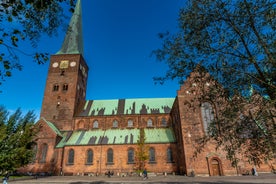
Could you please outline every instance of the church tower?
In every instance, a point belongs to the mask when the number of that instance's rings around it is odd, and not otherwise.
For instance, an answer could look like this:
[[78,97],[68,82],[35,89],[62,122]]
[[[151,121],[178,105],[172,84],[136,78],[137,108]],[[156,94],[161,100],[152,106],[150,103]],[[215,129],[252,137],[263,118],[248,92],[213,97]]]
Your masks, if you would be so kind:
[[56,127],[60,130],[72,130],[73,119],[74,115],[78,110],[78,106],[84,102],[86,97],[86,91],[88,72],[88,67],[83,57],[82,23],[81,0],[78,0],[75,9],[74,13],[70,21],[69,27],[64,40],[63,44],[61,48],[56,54],[51,56],[50,62],[44,95],[40,117],[45,119],[55,124]]

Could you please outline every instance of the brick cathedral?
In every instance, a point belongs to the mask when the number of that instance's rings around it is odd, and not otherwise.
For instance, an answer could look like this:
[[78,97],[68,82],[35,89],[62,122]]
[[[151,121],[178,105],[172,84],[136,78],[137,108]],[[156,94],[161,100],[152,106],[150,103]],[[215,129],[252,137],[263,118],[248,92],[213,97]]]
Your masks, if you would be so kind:
[[[215,149],[215,145],[209,143],[197,157],[192,157],[195,150],[195,138],[206,134],[208,125],[214,117],[218,104],[200,100],[199,95],[203,95],[195,91],[197,85],[202,85],[207,88],[211,83],[204,81],[204,77],[208,75],[196,69],[191,74],[177,92],[177,96],[173,98],[146,98],[102,100],[86,100],[86,93],[88,73],[89,68],[83,56],[81,2],[78,0],[69,26],[71,30],[67,32],[61,48],[57,53],[51,56],[40,117],[36,125],[40,130],[37,137],[36,156],[35,162],[21,169],[34,173],[41,172],[59,175],[77,175],[102,174],[110,170],[118,175],[135,172],[137,168],[136,159],[137,142],[141,136],[141,129],[144,133],[148,156],[145,165],[148,171],[156,174],[165,173],[185,174],[189,175],[193,173],[198,176],[216,176],[241,174],[243,169],[251,169],[253,165],[245,161],[240,161],[237,169],[233,167],[223,151]],[[269,164],[264,164],[257,171],[262,172],[270,172]],[[200,75],[202,80],[193,80]],[[192,103],[197,105],[192,107]]]

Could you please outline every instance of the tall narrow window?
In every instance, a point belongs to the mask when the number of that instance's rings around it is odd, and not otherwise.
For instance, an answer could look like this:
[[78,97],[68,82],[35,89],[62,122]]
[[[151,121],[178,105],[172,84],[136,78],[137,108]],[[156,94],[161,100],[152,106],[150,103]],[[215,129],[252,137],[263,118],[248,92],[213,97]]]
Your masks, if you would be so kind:
[[110,147],[107,152],[107,164],[113,164],[113,151]]
[[93,152],[90,148],[87,152],[87,155],[86,164],[90,165],[93,164]]
[[205,133],[206,135],[208,132],[208,128],[210,124],[214,119],[214,112],[212,106],[209,102],[204,102],[201,106],[201,112],[203,123],[203,125]]
[[168,148],[167,151],[167,162],[170,162],[168,163],[173,162],[173,159],[172,152],[171,148]]
[[53,89],[53,91],[58,91],[59,89],[59,85],[58,84],[54,84]]
[[134,163],[134,149],[132,148],[131,147],[128,151],[128,163]]
[[68,163],[69,165],[73,165],[74,163],[74,150],[72,149],[70,149],[68,153]]
[[152,119],[148,119],[147,123],[147,127],[152,127],[153,125]]
[[42,150],[41,154],[40,163],[45,163],[46,162],[46,158],[48,149],[48,145],[46,143],[42,145]]
[[154,148],[150,148],[149,151],[149,161],[150,163],[154,163],[156,161],[155,158],[155,149]]

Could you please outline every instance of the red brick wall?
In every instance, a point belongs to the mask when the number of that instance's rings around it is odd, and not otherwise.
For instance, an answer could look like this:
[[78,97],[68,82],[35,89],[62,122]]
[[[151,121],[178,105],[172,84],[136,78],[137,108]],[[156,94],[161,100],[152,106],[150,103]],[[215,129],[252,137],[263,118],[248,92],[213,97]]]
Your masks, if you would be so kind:
[[[63,166],[62,166],[64,174],[71,173],[75,175],[77,174],[90,173],[104,173],[107,171],[114,171],[114,173],[126,173],[135,172],[136,168],[136,164],[128,164],[128,148],[134,148],[135,150],[136,145],[105,145],[101,146],[79,146],[65,147],[64,151]],[[147,163],[146,166],[149,172],[161,173],[166,172],[171,173],[177,171],[176,162],[172,163],[167,163],[167,154],[166,152],[168,147],[175,149],[175,144],[153,144],[147,146],[155,148],[155,155],[156,163],[152,164]],[[88,149],[92,149],[94,154],[93,161],[93,165],[86,165],[86,153]],[[75,155],[74,164],[69,166],[68,161],[68,154],[70,149],[74,149]],[[107,162],[107,149],[113,149],[113,164],[108,166]],[[174,156],[178,153],[173,152]]]
[[167,120],[167,127],[171,126],[170,119],[170,115],[168,114],[153,114],[151,115],[127,115],[121,116],[123,115],[105,116],[84,117],[81,117],[75,118],[74,123],[73,129],[76,130],[88,130],[93,129],[93,125],[94,121],[98,121],[98,129],[108,129],[113,128],[113,121],[116,120],[118,121],[118,127],[116,127],[120,129],[123,128],[128,128],[128,121],[129,119],[133,120],[133,127],[131,128],[146,128],[148,119],[152,119],[153,125],[152,127],[163,127],[161,123],[163,117]]
[[[174,108],[172,111],[172,117],[176,116],[173,123],[179,143],[182,143],[181,147],[185,150],[183,156],[186,163],[186,173],[189,175],[193,170],[196,175],[216,175],[215,170],[217,169],[220,171],[216,174],[223,175],[234,175],[241,172],[243,170],[250,170],[253,165],[249,163],[237,154],[237,157],[241,159],[237,168],[232,167],[231,162],[226,158],[226,154],[223,150],[216,149],[216,145],[211,142],[208,142],[199,154],[195,157],[194,153],[197,146],[196,140],[205,134],[203,127],[203,121],[200,107],[202,103],[207,101],[211,103],[214,110],[216,112],[227,102],[222,99],[219,93],[214,103],[213,99],[209,101],[208,92],[208,85],[216,85],[218,91],[223,90],[220,85],[217,85],[208,74],[200,73],[192,73],[190,78],[182,85],[178,93]],[[257,169],[261,172],[270,172],[269,164],[263,164]],[[215,162],[218,162],[218,167],[216,168]],[[204,78],[196,78],[200,76]],[[216,116],[216,113],[213,115]]]
[[[230,163],[226,158],[225,152],[216,149],[214,144],[209,143],[197,157],[193,157],[196,145],[195,139],[204,136],[200,105],[203,101],[208,99],[204,92],[209,84],[215,84],[211,81],[204,81],[196,82],[191,78],[196,77],[197,73],[192,73],[191,76],[180,89],[172,109],[171,114],[159,114],[104,116],[84,117],[73,117],[74,113],[79,110],[75,108],[85,99],[86,83],[86,78],[82,80],[82,75],[78,68],[66,70],[66,79],[60,77],[60,70],[51,68],[52,62],[63,60],[64,56],[58,55],[52,57],[47,80],[41,113],[41,117],[45,117],[56,125],[61,130],[88,130],[93,129],[93,123],[96,119],[99,124],[99,129],[107,129],[112,128],[114,119],[118,121],[118,129],[128,128],[128,120],[133,119],[133,128],[143,128],[147,127],[147,119],[153,120],[153,127],[162,127],[161,122],[162,118],[166,118],[169,127],[171,127],[175,130],[176,143],[170,144],[150,144],[147,146],[155,148],[156,163],[145,163],[149,172],[161,173],[166,172],[170,173],[174,172],[182,174],[190,174],[192,170],[197,175],[215,175],[215,169],[219,170],[221,175],[234,175],[243,169],[250,170],[252,165],[245,161],[241,161],[237,169],[232,167]],[[41,147],[44,143],[48,145],[48,150],[45,164],[37,161],[22,169],[22,171],[41,172],[49,172],[57,174],[61,173],[66,174],[70,173],[74,174],[95,173],[104,173],[109,170],[120,173],[132,172],[136,170],[136,164],[127,164],[128,149],[137,147],[134,145],[117,145],[67,146],[59,149],[55,148],[56,143],[59,138],[45,123],[41,122],[43,128],[39,134],[37,142],[38,150],[37,158],[41,157]],[[69,83],[70,81],[70,90],[66,93],[59,92],[54,95],[52,93],[53,84],[58,83]],[[86,164],[86,153],[88,149],[93,149],[93,164],[89,165]],[[113,165],[107,165],[107,151],[109,148],[113,149]],[[85,66],[87,67],[80,55],[68,55],[64,58],[81,62]],[[167,147],[171,147],[175,163],[167,163]],[[73,166],[68,164],[68,151],[73,148],[75,157]],[[269,163],[261,165],[258,172],[270,172]],[[212,104],[215,110],[220,108],[220,107],[216,102]],[[82,90],[76,90],[78,84]],[[58,101],[62,102],[58,108],[57,105]],[[216,169],[215,163],[219,163]],[[199,88],[200,84],[204,88]],[[224,104],[220,102],[220,105]]]
[[[49,68],[48,73],[42,106],[41,113],[40,117],[44,117],[49,121],[54,123],[61,130],[72,130],[73,116],[75,111],[78,104],[82,103],[85,98],[86,86],[87,80],[87,76],[83,76],[80,70],[80,63],[88,70],[87,66],[80,54],[71,54],[67,55],[55,55],[51,56],[51,60]],[[68,68],[62,69],[58,67],[55,68],[51,65],[56,62],[59,63],[63,60],[68,60],[69,64]],[[53,91],[54,84],[59,84],[59,91]],[[63,84],[68,84],[68,91],[63,91]],[[76,66],[72,67],[70,65],[72,61],[76,62]],[[61,75],[62,71],[64,71],[64,75]]]

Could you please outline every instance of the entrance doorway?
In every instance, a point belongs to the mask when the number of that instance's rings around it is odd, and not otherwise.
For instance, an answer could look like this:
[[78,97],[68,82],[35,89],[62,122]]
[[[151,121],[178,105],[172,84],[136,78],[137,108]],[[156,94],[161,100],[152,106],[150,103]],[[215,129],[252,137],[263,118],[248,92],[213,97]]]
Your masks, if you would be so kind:
[[212,176],[221,176],[221,170],[220,167],[221,169],[219,161],[216,159],[212,159],[211,164]]

